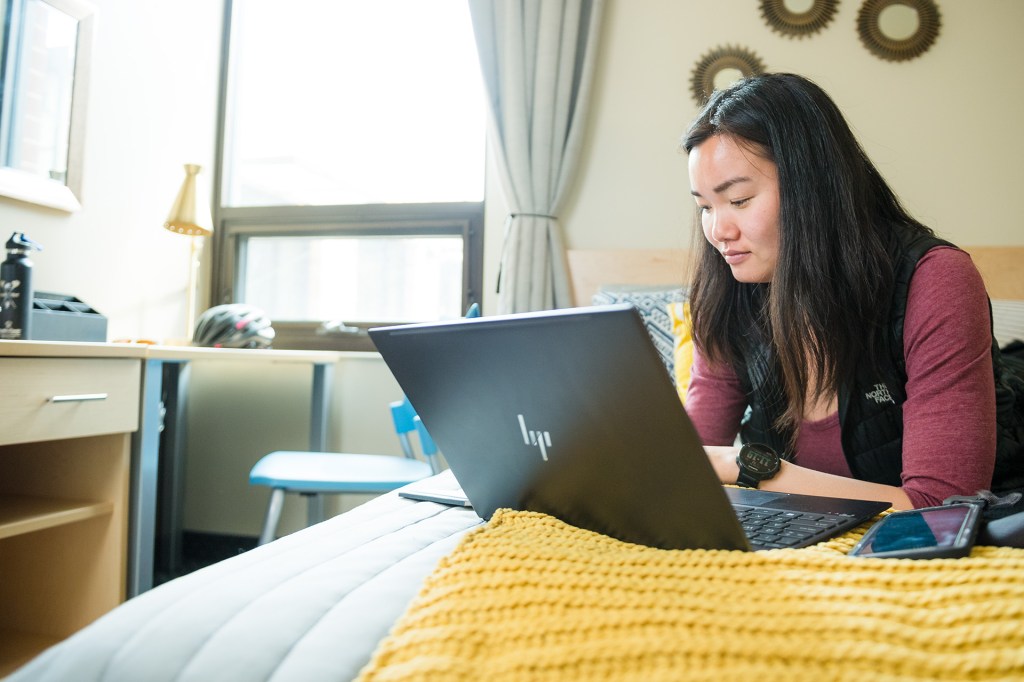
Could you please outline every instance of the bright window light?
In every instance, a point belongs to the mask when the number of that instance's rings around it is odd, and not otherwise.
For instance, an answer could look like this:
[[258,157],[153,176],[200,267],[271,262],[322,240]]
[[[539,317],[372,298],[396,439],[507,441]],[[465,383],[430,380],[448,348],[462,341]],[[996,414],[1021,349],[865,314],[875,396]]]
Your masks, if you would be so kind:
[[247,263],[244,275],[245,300],[258,305],[275,321],[316,320],[347,322],[400,320],[412,322],[459,317],[462,298],[463,264],[463,241],[461,236],[383,237],[252,237],[247,240]]
[[336,205],[483,201],[484,190],[484,99],[467,0],[235,0],[223,195],[224,206]]

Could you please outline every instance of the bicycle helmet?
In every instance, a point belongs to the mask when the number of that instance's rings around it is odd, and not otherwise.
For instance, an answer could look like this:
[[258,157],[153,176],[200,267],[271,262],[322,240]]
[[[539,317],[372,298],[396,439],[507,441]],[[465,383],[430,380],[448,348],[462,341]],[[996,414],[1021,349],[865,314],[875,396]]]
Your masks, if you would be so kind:
[[253,306],[241,303],[213,306],[202,314],[197,322],[192,341],[193,345],[220,348],[269,348],[276,334],[269,319],[263,311]]

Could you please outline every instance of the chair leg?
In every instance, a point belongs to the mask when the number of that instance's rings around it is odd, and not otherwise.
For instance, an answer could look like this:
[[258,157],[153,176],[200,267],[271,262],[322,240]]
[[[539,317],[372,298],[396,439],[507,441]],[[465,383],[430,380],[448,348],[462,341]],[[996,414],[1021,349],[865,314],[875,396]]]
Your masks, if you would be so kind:
[[311,526],[324,521],[326,517],[325,512],[324,495],[319,493],[303,493],[307,498],[308,502],[307,509],[307,525]]
[[285,492],[283,489],[279,488],[272,489],[262,530],[258,541],[258,545],[263,545],[269,543],[275,539],[276,530],[281,516]]

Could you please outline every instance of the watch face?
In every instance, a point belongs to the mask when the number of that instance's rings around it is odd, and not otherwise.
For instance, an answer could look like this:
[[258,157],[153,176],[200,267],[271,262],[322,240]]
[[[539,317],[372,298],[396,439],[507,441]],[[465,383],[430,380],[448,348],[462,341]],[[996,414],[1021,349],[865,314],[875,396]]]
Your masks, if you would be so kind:
[[740,453],[740,457],[743,467],[751,474],[755,476],[762,475],[772,476],[779,468],[779,456],[770,448],[764,445],[753,443],[744,445],[741,449]]

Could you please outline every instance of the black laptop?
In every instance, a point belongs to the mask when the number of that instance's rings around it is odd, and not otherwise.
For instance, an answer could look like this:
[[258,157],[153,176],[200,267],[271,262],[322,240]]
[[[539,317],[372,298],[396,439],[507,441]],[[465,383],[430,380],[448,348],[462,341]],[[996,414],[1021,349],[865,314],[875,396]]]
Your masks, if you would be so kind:
[[806,546],[834,536],[871,518],[891,506],[886,503],[729,488],[720,484],[636,308],[623,304],[376,328],[370,331],[371,338],[443,454],[471,505],[486,520],[498,508],[539,511],[575,525],[626,541],[661,548],[754,549]]

